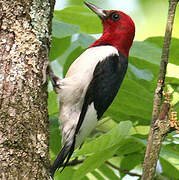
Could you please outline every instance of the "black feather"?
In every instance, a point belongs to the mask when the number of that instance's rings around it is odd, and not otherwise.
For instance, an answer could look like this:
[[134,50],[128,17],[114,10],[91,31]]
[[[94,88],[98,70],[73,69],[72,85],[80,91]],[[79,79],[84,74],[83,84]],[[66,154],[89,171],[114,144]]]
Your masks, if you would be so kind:
[[[60,168],[62,167],[64,168],[60,171],[62,172],[66,166],[70,159],[70,158],[74,151],[75,143],[75,137],[73,143],[66,143],[61,150],[54,162],[51,169],[51,175],[52,179],[53,179],[55,171]],[[66,162],[65,160],[66,158]]]
[[94,106],[97,111],[98,120],[99,119],[100,119],[104,113],[111,104],[117,94],[118,91],[121,85],[127,70],[128,64],[128,60],[123,55],[119,53],[119,57],[118,55],[113,55],[108,57],[104,60],[98,63],[93,74],[93,78],[89,86],[86,96],[90,97],[91,101],[94,102]]

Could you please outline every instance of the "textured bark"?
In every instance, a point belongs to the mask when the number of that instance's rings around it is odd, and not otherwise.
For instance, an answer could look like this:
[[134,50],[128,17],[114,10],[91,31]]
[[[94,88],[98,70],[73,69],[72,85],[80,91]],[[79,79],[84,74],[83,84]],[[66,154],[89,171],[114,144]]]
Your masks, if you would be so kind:
[[168,118],[169,117],[168,114],[170,106],[169,102],[164,102],[160,114],[159,118],[156,120],[155,124],[151,127],[150,132],[148,139],[148,143],[147,147],[144,161],[143,166],[143,172],[141,180],[153,180],[155,175],[156,167],[160,152],[162,144],[162,142],[166,136],[169,131],[170,133],[170,126]]
[[49,179],[49,168],[50,164],[49,159],[49,151],[48,147],[49,143],[48,121],[47,102],[47,84],[42,85],[42,73],[43,65],[48,59],[48,51],[50,44],[51,22],[54,4],[54,0],[0,0],[0,180],[12,180],[16,179],[21,180],[32,179]]

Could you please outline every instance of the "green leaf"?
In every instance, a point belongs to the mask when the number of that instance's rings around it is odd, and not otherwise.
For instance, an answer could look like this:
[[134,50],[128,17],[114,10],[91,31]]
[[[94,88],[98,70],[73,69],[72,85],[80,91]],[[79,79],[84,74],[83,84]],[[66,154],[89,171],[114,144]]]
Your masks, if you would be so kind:
[[52,41],[49,57],[50,61],[53,61],[54,60],[64,53],[66,49],[70,46],[71,38],[72,37],[67,37],[59,39],[59,38],[52,37]]
[[[179,51],[177,50],[179,46],[179,39],[175,38],[172,38],[171,41],[170,51],[169,58],[169,62],[174,64],[179,65],[179,60],[178,62],[179,56]],[[149,38],[148,38],[144,41],[154,44],[162,49],[163,45],[164,37],[151,37]]]
[[162,157],[160,157],[160,162],[162,166],[162,170],[163,170],[162,174],[170,178],[171,179],[178,179],[179,177],[179,170],[168,161],[169,160]]
[[125,121],[123,122],[122,122],[118,125],[112,129],[107,133],[99,137],[88,143],[83,145],[81,149],[78,152],[77,150],[77,155],[85,155],[93,153],[96,153],[112,147],[113,146],[120,143],[129,133],[130,129],[131,129],[132,125],[130,121]]
[[177,103],[177,105],[175,106],[175,110],[179,115],[179,103]]
[[70,66],[79,55],[84,51],[81,47],[82,46],[79,46],[71,52],[68,56],[64,65],[64,70],[63,74],[65,75],[68,70]]
[[121,162],[120,167],[122,169],[127,170],[131,170],[135,168],[135,166],[139,165],[139,163],[140,165],[143,159],[143,155],[142,157],[140,153],[131,153],[133,154],[129,154],[125,156],[124,157]]
[[79,27],[79,26],[71,24],[67,24],[67,23],[57,21],[53,20],[55,21],[52,21],[52,36],[60,39],[63,38],[71,36],[74,34],[78,33],[80,28]]
[[119,180],[119,178],[114,172],[114,171],[105,164],[102,165],[98,168],[108,179],[113,180]]
[[178,160],[179,154],[179,148],[178,144],[170,143],[172,144],[163,144],[160,154],[160,162],[162,166],[163,173],[162,174],[170,178],[171,179],[178,179],[179,177],[179,158]]
[[179,78],[170,77],[166,77],[166,82],[170,84],[171,85],[179,85]]
[[[80,45],[78,41],[73,41],[75,42],[71,42],[71,44],[69,48],[64,52],[64,54],[57,59],[59,64],[60,64],[62,68],[64,69],[65,64],[67,60],[67,59],[72,52],[77,48],[81,46]],[[69,61],[69,64],[73,62],[75,59],[69,59],[70,63]],[[65,70],[65,73],[68,69],[64,70],[62,71],[64,72]]]
[[104,118],[99,121],[98,122],[96,127],[95,130],[99,132],[108,132],[109,131],[116,126],[117,126],[117,123],[112,119],[108,117],[106,117]]
[[167,68],[167,72],[166,76],[169,77],[173,77],[178,79],[179,82],[179,66],[169,63],[168,64]]
[[89,35],[82,33],[80,34],[79,35],[79,36],[77,40],[82,48],[85,49],[89,47],[96,39],[93,37]]
[[99,180],[106,180],[99,174],[101,173],[99,173],[95,170],[90,173],[93,174],[93,177],[94,175],[96,179]]
[[162,148],[162,149],[160,153],[160,156],[165,159],[175,167],[179,170],[179,157],[178,159],[179,155],[179,146],[176,144],[171,144],[167,145],[163,145]]
[[[149,62],[142,59],[137,58],[133,57],[130,57],[130,62],[129,66],[127,75],[125,76],[139,84],[148,91],[150,92],[152,97],[153,97],[154,91],[156,85],[158,74],[160,68],[159,65],[153,64]],[[134,71],[134,67],[132,70],[130,64],[132,64],[137,70]],[[145,77],[142,77],[140,72],[143,72],[145,75]],[[139,94],[140,94],[140,91],[135,92]]]
[[57,95],[54,91],[50,91],[52,92],[49,92],[48,97],[48,109],[49,115],[50,115],[58,113],[59,109],[58,111],[57,97]]
[[49,142],[50,140],[49,144],[50,142],[50,152],[51,160],[54,161],[60,150],[61,146],[61,137],[59,127],[58,121],[58,117],[56,116],[50,116],[50,137]]
[[60,180],[58,179],[63,180],[68,180],[72,179],[75,171],[72,167],[66,167],[61,173],[57,171],[55,174],[55,175],[54,179],[56,180]]
[[59,77],[62,75],[63,69],[61,66],[61,63],[60,65],[58,60],[55,60],[51,62],[51,65],[54,73]]
[[102,32],[102,26],[100,20],[97,16],[97,15],[91,12],[87,7],[77,6],[72,6],[59,11],[55,11],[54,14],[54,19],[57,20],[72,24],[76,24],[80,26],[80,31],[92,34],[93,32],[93,34]]
[[128,137],[130,138],[126,138],[123,143],[119,148],[117,151],[117,154],[121,155],[125,155],[130,154],[135,152],[139,152],[143,150],[144,150],[145,146],[140,140],[134,137]]
[[[150,78],[152,75],[152,80],[156,79],[155,78],[155,76],[157,76],[159,71],[159,67],[160,68],[158,64],[155,64],[151,62],[145,60],[141,58],[138,58],[131,56],[129,58],[129,63],[131,64],[141,71],[148,70],[147,74],[149,73]],[[151,78],[147,79],[149,78],[146,79],[147,82],[151,81]],[[142,79],[141,77],[136,77],[136,79]],[[130,65],[129,64],[129,69],[132,70]],[[144,81],[145,79],[143,77]],[[136,72],[135,74],[137,74]]]
[[130,67],[131,72],[133,72],[133,73],[137,79],[142,79],[147,81],[151,81],[152,80],[154,76],[152,72],[148,69],[140,69],[136,67],[131,64],[129,64],[129,69]]
[[74,41],[71,45],[71,46],[68,51],[68,56],[67,54],[66,60],[64,66],[64,72],[63,74],[65,75],[70,66],[76,59],[77,58],[84,52],[86,48],[90,46],[90,44],[94,42],[95,39],[92,36],[84,34],[79,34],[79,35],[76,41]]
[[158,65],[160,64],[161,52],[161,48],[158,47],[154,44],[148,42],[144,42],[143,40],[143,42],[135,41],[133,44],[133,45],[130,51],[130,56],[136,57],[137,58],[142,59],[151,63]]
[[148,126],[136,126],[132,128],[131,131],[131,135],[140,134],[144,135],[148,135],[149,133],[150,127]]
[[82,180],[88,180],[90,179],[86,176],[81,179]]
[[74,175],[73,180],[79,179],[77,180],[79,180],[83,177],[89,172],[91,172],[95,169],[99,167],[100,167],[101,163],[102,164],[108,159],[112,157],[118,148],[118,144],[114,146],[112,146],[112,147],[96,153],[85,159],[85,160],[82,165],[78,168]]

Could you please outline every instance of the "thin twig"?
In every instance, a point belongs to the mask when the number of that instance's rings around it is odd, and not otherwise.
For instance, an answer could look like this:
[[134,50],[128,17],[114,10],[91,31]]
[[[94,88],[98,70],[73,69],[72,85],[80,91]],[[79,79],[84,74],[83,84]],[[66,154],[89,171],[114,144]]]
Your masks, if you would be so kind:
[[170,125],[168,116],[170,104],[169,100],[163,103],[162,108],[161,107],[162,98],[166,72],[168,61],[170,45],[172,31],[175,13],[178,0],[169,0],[168,20],[167,21],[166,29],[163,48],[162,53],[160,68],[160,70],[158,80],[157,87],[155,91],[153,107],[152,120],[150,131],[148,139],[148,143],[145,155],[143,166],[143,172],[141,180],[150,180],[154,179],[156,168],[156,166],[158,159],[162,143],[162,142],[167,134],[170,130]]
[[170,130],[170,125],[168,119],[168,113],[170,106],[169,102],[164,102],[162,106],[162,110],[161,110],[159,118],[157,119],[155,123],[152,127],[149,134],[148,143],[145,156],[143,165],[143,169],[142,180],[151,180],[154,178],[155,174],[156,166],[158,159],[160,151],[162,144],[162,142],[167,134]]
[[[131,176],[135,176],[140,177],[142,176],[136,173],[133,173],[128,170],[122,169],[107,161],[105,163],[115,169],[122,173],[127,174]],[[74,166],[80,164],[84,162],[84,160],[81,160],[75,159],[73,160],[69,162],[68,162],[66,166]]]
[[105,163],[115,169],[124,174],[127,174],[131,176],[136,176],[141,178],[141,175],[136,173],[133,173],[128,170],[126,170],[122,169],[107,161]]

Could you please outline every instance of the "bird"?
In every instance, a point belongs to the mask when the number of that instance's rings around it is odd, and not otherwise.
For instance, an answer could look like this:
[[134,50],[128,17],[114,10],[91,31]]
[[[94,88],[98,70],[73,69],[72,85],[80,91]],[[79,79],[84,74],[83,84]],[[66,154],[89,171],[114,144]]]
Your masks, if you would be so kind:
[[51,169],[51,174],[52,180],[56,170],[60,168],[63,170],[69,161],[75,149],[81,146],[86,138],[92,131],[95,127],[97,123],[111,104],[117,94],[126,73],[128,65],[129,50],[132,45],[135,34],[135,25],[130,16],[119,10],[104,10],[89,2],[85,1],[86,6],[99,16],[102,22],[103,30],[102,36],[92,44],[72,63],[67,72],[65,77],[61,79],[54,75],[51,68],[49,68],[49,73],[52,84],[56,93],[59,94],[60,108],[59,118],[62,135],[62,148],[54,162]]

